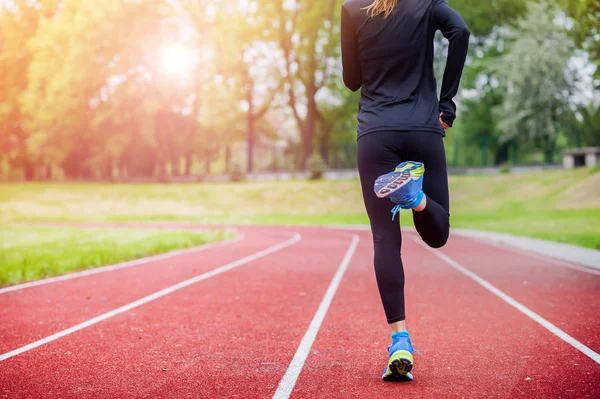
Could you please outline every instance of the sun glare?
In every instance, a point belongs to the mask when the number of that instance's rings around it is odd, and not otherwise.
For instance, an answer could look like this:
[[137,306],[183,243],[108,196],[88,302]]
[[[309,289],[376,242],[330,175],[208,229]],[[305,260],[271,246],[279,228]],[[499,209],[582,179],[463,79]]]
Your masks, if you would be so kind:
[[159,57],[160,61],[160,66],[163,72],[171,76],[178,77],[185,77],[189,75],[197,61],[197,56],[193,50],[182,45],[178,44],[174,44],[161,49]]

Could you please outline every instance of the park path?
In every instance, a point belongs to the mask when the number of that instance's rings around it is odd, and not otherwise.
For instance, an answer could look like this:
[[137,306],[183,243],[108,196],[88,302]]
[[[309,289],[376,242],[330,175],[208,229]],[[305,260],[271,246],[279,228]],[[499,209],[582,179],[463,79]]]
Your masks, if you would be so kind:
[[[424,355],[415,357],[414,382],[401,384],[384,383],[379,378],[385,364],[388,335],[372,269],[372,240],[369,232],[311,227],[266,227],[238,226],[238,240],[92,274],[86,274],[34,286],[23,285],[0,290],[0,397],[17,398],[348,398],[408,397],[413,398],[598,398],[600,389],[600,275],[585,268],[463,237],[453,237],[443,250],[427,249],[413,232],[407,232],[402,249],[406,265],[408,325],[415,345]],[[165,224],[161,227],[197,228],[202,226]]]

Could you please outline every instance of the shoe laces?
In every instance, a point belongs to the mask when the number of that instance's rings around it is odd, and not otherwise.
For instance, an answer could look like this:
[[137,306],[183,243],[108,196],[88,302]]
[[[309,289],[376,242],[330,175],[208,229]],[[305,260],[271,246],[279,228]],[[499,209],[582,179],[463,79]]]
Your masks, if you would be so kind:
[[397,213],[402,209],[401,205],[397,204],[392,210],[392,221],[394,220]]
[[[418,354],[418,355],[422,357],[423,356],[421,352],[417,349],[413,347],[412,350]],[[388,353],[393,345],[389,345],[387,349]]]

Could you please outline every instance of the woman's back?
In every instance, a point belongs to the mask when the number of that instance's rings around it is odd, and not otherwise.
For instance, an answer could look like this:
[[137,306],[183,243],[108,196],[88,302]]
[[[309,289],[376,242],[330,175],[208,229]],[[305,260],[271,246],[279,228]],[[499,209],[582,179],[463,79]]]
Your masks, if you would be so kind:
[[[394,12],[386,19],[382,14],[371,18],[365,9],[373,0],[348,0],[343,4],[342,21],[342,44],[344,67],[344,79],[348,87],[355,90],[362,86],[359,116],[359,136],[376,131],[390,130],[407,131],[432,131],[444,134],[439,122],[439,113],[444,112],[451,125],[455,115],[455,108],[451,99],[456,93],[453,88],[457,89],[468,43],[468,30],[463,20],[442,0],[399,0]],[[438,104],[433,67],[433,37],[438,28],[451,40],[451,51],[442,89],[441,100]],[[460,65],[458,72],[454,64]]]

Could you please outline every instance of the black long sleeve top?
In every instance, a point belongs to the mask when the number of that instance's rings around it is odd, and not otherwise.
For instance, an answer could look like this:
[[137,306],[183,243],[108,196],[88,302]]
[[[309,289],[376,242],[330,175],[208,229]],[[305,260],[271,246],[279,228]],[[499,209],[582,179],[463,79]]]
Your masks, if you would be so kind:
[[[354,92],[362,87],[358,118],[358,137],[376,131],[390,130],[395,131],[430,131],[445,134],[438,119],[441,111],[443,121],[451,127],[456,117],[456,106],[453,99],[457,93],[467,53],[470,33],[462,17],[443,0],[399,0],[395,12],[387,18],[381,16],[369,17],[365,9],[373,0],[347,0],[342,6],[341,29],[341,43],[344,84]],[[433,68],[434,34],[439,29],[449,42],[448,55],[439,102]]]

